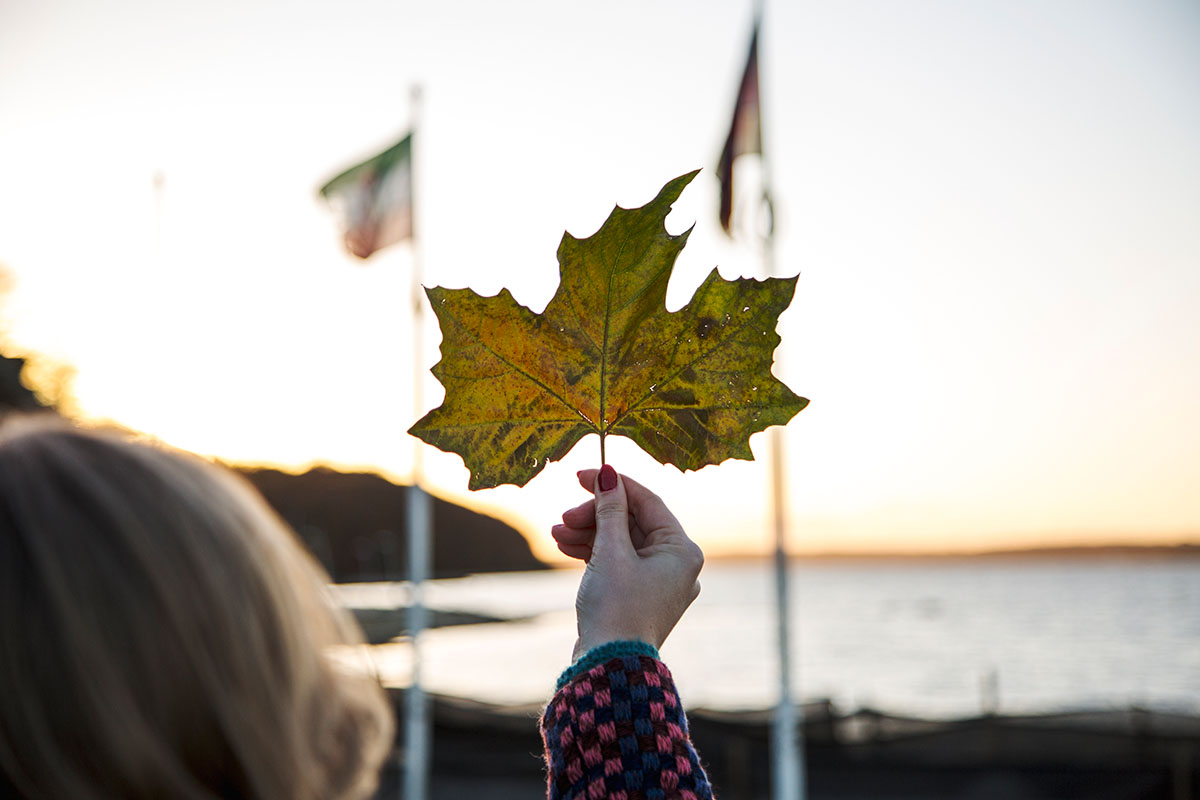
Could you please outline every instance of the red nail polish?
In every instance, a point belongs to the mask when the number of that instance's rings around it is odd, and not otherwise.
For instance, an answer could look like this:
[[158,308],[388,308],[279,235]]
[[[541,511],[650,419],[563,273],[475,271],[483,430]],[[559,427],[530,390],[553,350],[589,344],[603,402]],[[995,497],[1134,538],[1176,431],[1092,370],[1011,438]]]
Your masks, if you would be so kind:
[[610,491],[616,488],[618,481],[617,474],[611,465],[605,464],[601,469],[599,475],[599,487],[601,491]]

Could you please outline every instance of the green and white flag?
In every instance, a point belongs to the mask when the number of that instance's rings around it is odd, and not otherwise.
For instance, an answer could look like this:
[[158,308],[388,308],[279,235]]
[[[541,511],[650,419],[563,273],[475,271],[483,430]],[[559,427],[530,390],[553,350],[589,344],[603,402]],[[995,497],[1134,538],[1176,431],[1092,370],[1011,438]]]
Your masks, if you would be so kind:
[[412,134],[408,133],[402,140],[375,156],[346,170],[332,179],[320,189],[321,193],[341,219],[346,247],[355,256],[364,259],[385,247],[412,237]]

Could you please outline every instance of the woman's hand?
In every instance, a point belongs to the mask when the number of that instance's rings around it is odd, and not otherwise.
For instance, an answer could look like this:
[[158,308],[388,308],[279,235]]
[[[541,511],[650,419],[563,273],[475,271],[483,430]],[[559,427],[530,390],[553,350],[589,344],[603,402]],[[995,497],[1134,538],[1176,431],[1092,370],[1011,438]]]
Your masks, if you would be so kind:
[[697,579],[703,563],[703,555],[659,497],[631,479],[619,476],[610,465],[578,472],[580,484],[594,493],[594,498],[563,513],[563,523],[552,527],[552,535],[563,553],[588,563],[576,598],[578,629],[575,657],[607,642],[637,639],[659,648],[701,589]]

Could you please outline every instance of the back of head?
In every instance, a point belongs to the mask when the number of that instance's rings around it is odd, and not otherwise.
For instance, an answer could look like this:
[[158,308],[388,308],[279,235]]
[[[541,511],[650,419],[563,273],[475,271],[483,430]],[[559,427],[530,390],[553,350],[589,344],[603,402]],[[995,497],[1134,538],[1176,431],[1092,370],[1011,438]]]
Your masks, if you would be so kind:
[[25,797],[336,798],[369,795],[391,739],[391,711],[369,671],[354,663],[354,626],[329,599],[323,574],[297,543],[292,533],[241,478],[195,457],[113,435],[83,431],[43,418],[8,419],[0,427],[0,787],[8,783]]

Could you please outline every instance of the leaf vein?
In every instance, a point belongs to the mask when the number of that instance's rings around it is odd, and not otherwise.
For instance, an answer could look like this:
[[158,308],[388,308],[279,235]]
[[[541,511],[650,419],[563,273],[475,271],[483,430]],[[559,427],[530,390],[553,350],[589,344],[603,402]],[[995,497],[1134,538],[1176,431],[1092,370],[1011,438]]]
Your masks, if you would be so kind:
[[543,389],[548,394],[557,400],[595,429],[595,425],[584,414],[569,403],[566,399],[537,377],[514,362],[510,360],[496,350],[480,337],[469,330],[459,317],[453,316],[455,320],[463,331],[477,342],[487,351],[491,353],[503,363],[508,364],[512,369]]
[[[707,349],[702,350],[695,358],[681,366],[671,374],[651,384],[656,388],[667,385],[685,371],[711,356],[726,341],[736,336],[765,314],[769,317],[769,307],[764,303],[761,309],[736,327],[725,336],[721,337],[715,337]],[[614,427],[622,419],[640,408],[643,403],[655,394],[648,388],[638,400],[631,404],[621,416],[613,422]],[[674,313],[682,313],[682,310]]]

